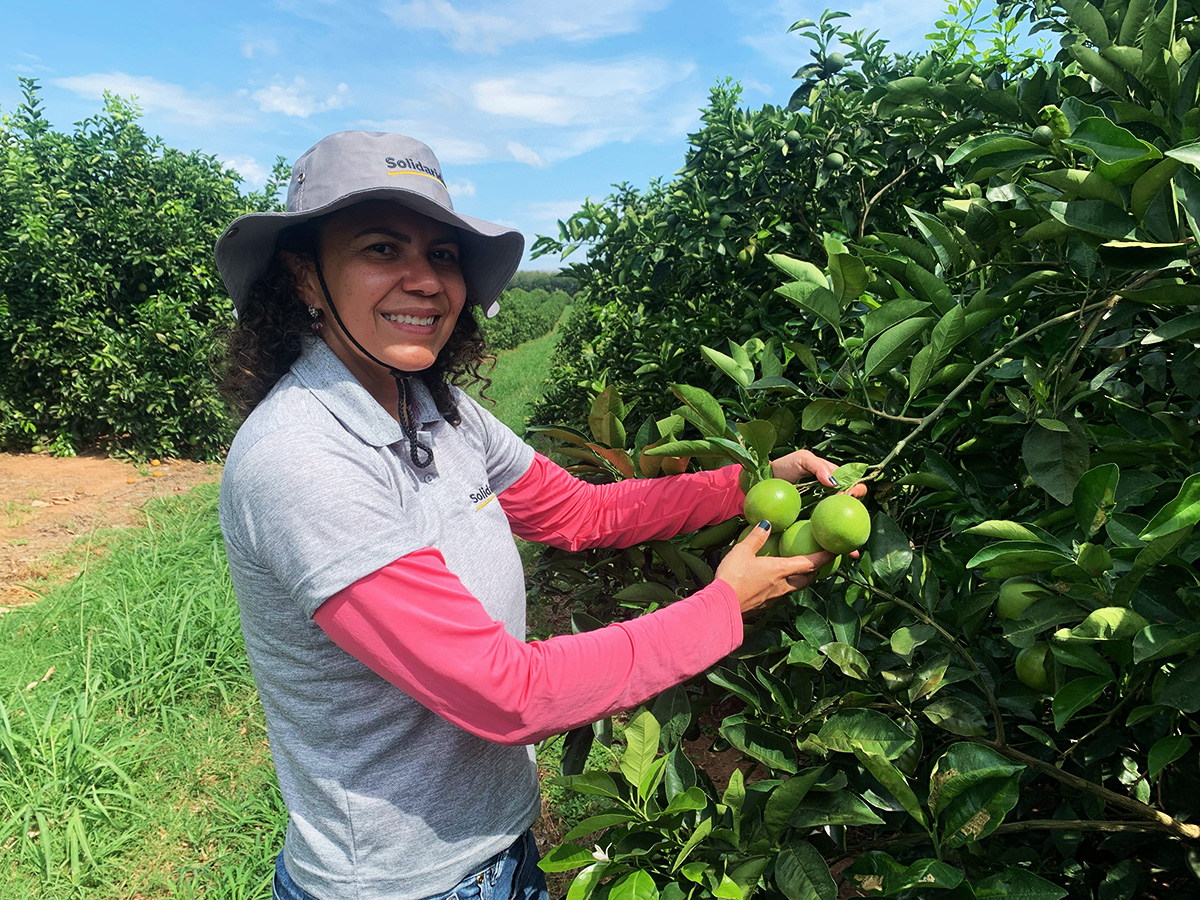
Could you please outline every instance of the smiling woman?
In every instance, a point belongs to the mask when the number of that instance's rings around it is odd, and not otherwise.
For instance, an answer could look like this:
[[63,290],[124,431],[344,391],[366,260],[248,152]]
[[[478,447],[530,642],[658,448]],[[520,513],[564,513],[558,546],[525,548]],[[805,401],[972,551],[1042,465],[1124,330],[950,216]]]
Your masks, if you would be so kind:
[[[230,343],[229,392],[247,416],[231,446],[221,482],[220,520],[249,656],[290,821],[276,868],[274,897],[288,899],[546,898],[546,889],[529,828],[541,806],[532,743],[629,708],[700,672],[739,646],[742,614],[807,584],[830,554],[760,559],[768,523],[730,551],[706,589],[635,621],[542,642],[525,642],[525,583],[514,536],[562,547],[627,546],[720,522],[741,512],[744,496],[731,469],[607,485],[587,485],[539,455],[451,382],[476,372],[483,350],[472,310],[492,312],[523,251],[519,233],[456,213],[430,148],[404,136],[349,131],[324,139],[300,159],[293,174],[285,212],[245,215],[227,228],[217,246],[218,263],[240,318]],[[815,474],[829,485],[832,463],[798,452],[774,463],[782,479]]]

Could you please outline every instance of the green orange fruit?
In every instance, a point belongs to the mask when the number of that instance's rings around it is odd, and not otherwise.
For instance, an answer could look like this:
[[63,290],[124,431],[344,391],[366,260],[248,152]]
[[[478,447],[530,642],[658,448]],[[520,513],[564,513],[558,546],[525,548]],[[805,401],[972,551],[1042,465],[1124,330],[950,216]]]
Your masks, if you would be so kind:
[[[803,520],[795,523],[784,531],[780,539],[778,555],[782,557],[805,555],[810,555],[824,550],[812,534],[812,525],[810,520]],[[826,578],[839,568],[842,560],[842,556],[836,556],[833,560],[821,567],[817,574],[817,579]]]
[[996,611],[999,618],[1004,619],[1018,619],[1024,610],[1038,598],[1045,589],[1039,582],[1032,578],[1024,576],[1017,576],[1007,579],[1002,583],[996,605]]
[[829,496],[820,501],[814,509],[811,518],[813,535],[822,548],[836,555],[849,553],[865,545],[871,533],[870,515],[863,504],[849,494],[840,493]]
[[1048,641],[1037,641],[1032,646],[1022,649],[1017,655],[1015,668],[1017,676],[1021,682],[1031,689],[1044,693],[1050,692],[1052,684],[1051,679],[1051,670],[1052,658]]
[[1032,133],[1032,140],[1040,146],[1046,147],[1051,145],[1055,136],[1053,129],[1048,125],[1039,125]]
[[769,478],[757,483],[746,492],[743,509],[745,519],[753,525],[765,520],[771,523],[773,533],[781,533],[797,520],[801,507],[801,497],[794,484],[783,479]]
[[824,162],[826,167],[833,171],[839,171],[844,168],[846,164],[846,160],[844,155],[837,151],[833,151],[826,156]]

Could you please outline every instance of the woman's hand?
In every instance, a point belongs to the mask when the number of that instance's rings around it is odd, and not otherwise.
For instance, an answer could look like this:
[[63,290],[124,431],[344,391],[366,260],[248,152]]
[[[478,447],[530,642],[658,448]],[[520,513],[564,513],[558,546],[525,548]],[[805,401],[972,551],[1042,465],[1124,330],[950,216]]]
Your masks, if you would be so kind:
[[767,605],[770,601],[807,586],[816,576],[819,569],[834,559],[834,555],[824,551],[805,556],[783,557],[756,556],[770,534],[769,524],[764,522],[753,528],[744,539],[732,547],[718,566],[715,575],[733,588],[738,598],[740,610],[743,614]]
[[799,450],[772,461],[771,468],[773,476],[793,483],[810,476],[815,478],[824,485],[842,490],[857,498],[866,496],[866,485],[862,482],[852,485],[839,485],[832,478],[833,473],[839,466],[806,450]]

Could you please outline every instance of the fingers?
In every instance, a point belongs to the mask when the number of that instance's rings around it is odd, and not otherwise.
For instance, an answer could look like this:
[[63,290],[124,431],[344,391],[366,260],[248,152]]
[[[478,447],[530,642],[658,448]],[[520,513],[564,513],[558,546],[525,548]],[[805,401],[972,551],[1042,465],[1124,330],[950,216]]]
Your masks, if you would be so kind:
[[766,542],[770,534],[771,528],[770,523],[766,520],[762,520],[749,532],[744,540],[740,541],[738,546],[744,546],[750,551],[751,555],[756,555],[762,548]]

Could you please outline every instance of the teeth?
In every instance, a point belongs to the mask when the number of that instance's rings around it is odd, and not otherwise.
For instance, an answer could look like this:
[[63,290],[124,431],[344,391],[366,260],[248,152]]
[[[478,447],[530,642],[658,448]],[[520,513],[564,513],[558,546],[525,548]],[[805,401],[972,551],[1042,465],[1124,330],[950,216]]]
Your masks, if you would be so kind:
[[423,317],[416,317],[408,315],[396,315],[384,314],[384,318],[393,322],[423,326],[428,326],[433,324],[436,318],[435,316]]

